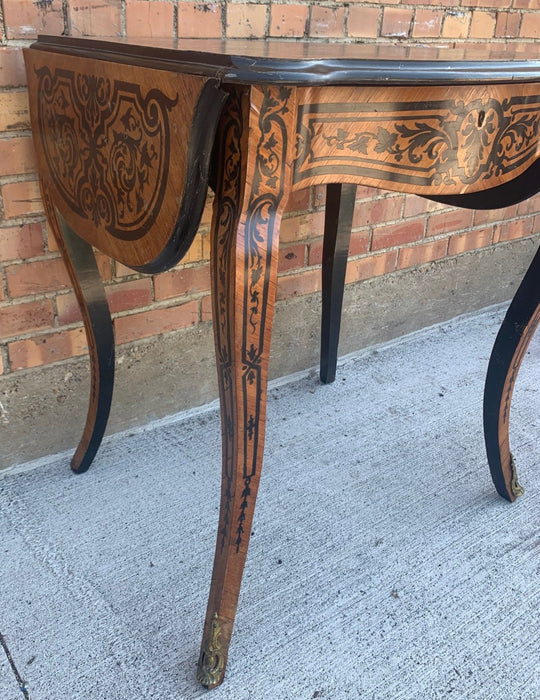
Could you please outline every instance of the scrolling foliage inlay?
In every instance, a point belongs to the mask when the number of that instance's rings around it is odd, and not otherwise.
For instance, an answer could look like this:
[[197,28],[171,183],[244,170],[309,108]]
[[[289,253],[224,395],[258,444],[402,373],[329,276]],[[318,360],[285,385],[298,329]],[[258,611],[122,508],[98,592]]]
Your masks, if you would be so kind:
[[278,232],[275,222],[276,215],[283,201],[287,167],[286,158],[288,147],[288,129],[283,117],[289,113],[288,103],[292,89],[285,87],[268,86],[263,88],[263,97],[259,115],[260,138],[257,147],[255,169],[245,225],[244,306],[242,377],[244,404],[243,409],[245,426],[244,435],[244,461],[243,470],[244,486],[240,513],[238,517],[236,547],[238,551],[243,539],[245,519],[251,493],[250,484],[257,471],[261,446],[259,436],[263,375],[262,360],[267,321],[266,312],[270,287],[269,283],[272,261],[273,241]]
[[144,96],[137,84],[63,69],[52,71],[46,65],[36,70],[39,96],[38,117],[43,149],[51,177],[65,202],[78,216],[92,221],[96,227],[102,227],[111,235],[122,240],[135,240],[143,236],[154,222],[163,200],[169,167],[170,135],[168,112],[178,103],[178,97],[171,99],[157,89],[152,89]]
[[[234,383],[232,370],[233,342],[230,325],[227,321],[227,309],[229,302],[229,295],[233,282],[233,270],[229,263],[234,249],[236,228],[238,224],[238,207],[242,190],[244,171],[241,143],[243,136],[242,92],[238,91],[231,91],[223,116],[218,136],[218,146],[222,152],[224,160],[220,175],[217,220],[217,226],[215,244],[215,253],[212,257],[213,278],[217,283],[212,295],[214,310],[218,373],[223,421],[223,454],[224,506],[222,510],[219,534],[221,551],[224,550],[230,526],[233,476],[235,417],[233,402]],[[223,159],[220,154],[219,163]]]
[[500,101],[496,99],[478,99],[466,104],[461,100],[443,100],[428,102],[306,104],[298,110],[298,150],[294,168],[294,181],[299,182],[314,175],[340,173],[350,173],[421,186],[471,184],[482,181],[489,187],[489,181],[514,170],[535,157],[540,129],[540,95],[514,97]]
[[267,306],[269,294],[273,244],[277,235],[276,215],[283,203],[285,174],[287,170],[288,129],[283,117],[289,113],[288,101],[292,91],[286,87],[262,87],[257,122],[258,138],[252,176],[247,178],[250,184],[242,236],[243,254],[243,270],[236,273],[243,276],[243,300],[241,376],[243,400],[239,408],[243,424],[240,469],[242,488],[239,512],[232,514],[233,466],[237,456],[234,438],[236,433],[234,404],[233,347],[230,324],[227,320],[227,308],[231,301],[229,295],[234,284],[234,268],[228,263],[234,257],[239,220],[247,165],[242,160],[242,140],[246,138],[240,91],[232,91],[222,121],[219,143],[222,150],[223,172],[219,189],[213,277],[218,281],[213,295],[223,426],[224,493],[219,535],[220,550],[224,550],[229,536],[233,537],[237,553],[244,539],[246,518],[252,492],[252,482],[257,473],[261,448],[259,430],[264,377],[262,362],[267,324]]

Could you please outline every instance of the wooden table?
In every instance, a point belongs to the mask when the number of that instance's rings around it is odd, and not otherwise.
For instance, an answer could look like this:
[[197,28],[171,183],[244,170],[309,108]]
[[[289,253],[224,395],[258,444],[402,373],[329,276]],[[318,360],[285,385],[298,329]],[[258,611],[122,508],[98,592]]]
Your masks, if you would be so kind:
[[[328,185],[324,239],[321,377],[325,383],[334,380],[344,279],[357,183],[410,193],[462,207],[489,209],[511,205],[540,190],[540,52],[529,44],[497,56],[487,45],[446,50],[421,47],[263,42],[96,40],[43,36],[25,52],[30,95],[31,116],[46,216],[55,235],[81,307],[90,351],[92,379],[88,418],[71,466],[77,473],[87,470],[101,442],[109,413],[114,375],[114,341],[112,324],[91,245],[136,270],[155,274],[176,264],[188,250],[198,227],[209,182],[215,192],[211,250],[212,300],[222,419],[223,470],[221,506],[214,567],[198,671],[200,683],[213,688],[223,680],[262,466],[269,350],[277,279],[277,257],[281,214],[291,192],[314,185]],[[486,380],[484,422],[489,467],[498,493],[512,502],[521,492],[507,438],[510,402],[520,362],[540,318],[540,254],[536,255],[513,301],[495,343]]]

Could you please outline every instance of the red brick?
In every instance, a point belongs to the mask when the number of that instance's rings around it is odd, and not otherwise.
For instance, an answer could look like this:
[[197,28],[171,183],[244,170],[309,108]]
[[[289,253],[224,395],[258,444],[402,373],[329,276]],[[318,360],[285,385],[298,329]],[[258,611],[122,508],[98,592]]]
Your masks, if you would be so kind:
[[[460,5],[460,0],[438,0],[437,6],[442,7],[456,7]],[[424,6],[430,4],[434,3],[429,3],[424,0],[407,0],[407,5],[422,5]]]
[[314,5],[311,8],[311,15],[309,27],[309,37],[332,38],[339,38],[343,37],[344,31],[344,24],[345,12],[343,7],[334,8]]
[[320,265],[322,263],[323,243],[323,238],[321,238],[316,241],[312,242],[309,246],[308,251],[308,266]]
[[[347,4],[351,4],[354,7],[356,3],[357,4],[365,3],[366,0],[338,0],[340,1]],[[401,4],[402,0],[385,0],[385,2],[380,4],[389,5],[396,5]],[[407,4],[411,4],[413,3],[407,2]]]
[[303,243],[299,245],[296,245],[281,247],[279,251],[278,266],[278,271],[283,272],[301,267],[305,264],[306,252],[306,247]]
[[413,217],[446,208],[448,206],[425,198],[412,195],[407,195],[405,198],[405,202],[403,216],[406,218]]
[[[199,230],[187,252],[182,259],[182,264],[195,263],[199,262],[204,259],[202,247],[203,247],[203,240],[208,238],[208,232],[203,233]],[[131,270],[126,274],[133,274],[133,270]]]
[[314,187],[314,207],[323,206],[326,200],[326,193],[327,189],[325,185],[318,185]]
[[264,37],[266,28],[267,7],[264,5],[237,3],[233,4],[227,4],[226,19],[226,33],[227,37],[240,38]]
[[361,255],[367,253],[369,249],[370,236],[368,231],[361,231],[359,232],[352,232],[350,241],[349,250],[349,256]]
[[[540,193],[539,193],[521,202],[517,206],[517,215],[519,216],[533,214],[540,212]],[[503,218],[512,218],[510,215]]]
[[52,299],[43,300],[17,304],[0,309],[0,333],[2,338],[7,338],[40,329],[54,326],[54,313]]
[[356,192],[356,201],[364,199],[371,199],[379,195],[384,195],[388,194],[388,190],[380,189],[375,187],[369,186],[357,185]]
[[529,236],[532,232],[533,222],[533,217],[527,217],[527,218],[506,222],[496,227],[493,238],[493,242],[495,243],[517,239]]
[[513,0],[466,0],[468,1],[461,4],[472,7],[493,8],[511,8]]
[[210,289],[210,269],[208,265],[202,267],[186,268],[179,268],[156,276],[154,281],[155,299],[159,301],[188,294],[192,294],[209,291]]
[[377,38],[379,31],[380,13],[380,8],[372,7],[359,7],[354,5],[350,7],[347,23],[347,34],[352,37],[367,38]]
[[271,4],[270,31],[270,37],[303,37],[305,33],[308,14],[308,5],[285,5]]
[[290,275],[281,276],[278,278],[277,299],[283,299],[296,296],[300,296],[320,291],[321,287],[321,273],[320,269],[314,269]]
[[370,200],[366,202],[361,202],[356,204],[353,218],[353,228],[357,228],[383,222],[400,220],[403,208],[403,196],[389,196],[380,199]]
[[174,36],[174,7],[171,3],[162,1],[147,2],[146,0],[127,0],[125,9],[126,17],[126,32],[129,37],[170,37]]
[[88,353],[88,347],[84,328],[78,328],[40,336],[34,338],[12,342],[8,344],[8,353],[12,370],[24,369],[43,365]]
[[311,199],[311,191],[308,187],[304,189],[295,191],[290,194],[285,208],[285,212],[299,212],[309,210]]
[[497,17],[494,37],[499,38],[515,38],[519,36],[519,31],[521,19],[521,14],[517,13],[502,12],[498,12]]
[[[364,230],[362,231],[353,231],[351,235],[348,254],[351,257],[365,254],[369,251],[370,234],[368,230]],[[322,264],[323,244],[323,240],[322,238],[310,245],[308,263],[310,266]]]
[[154,336],[173,331],[198,323],[198,300],[193,300],[181,305],[164,308],[159,308],[119,317],[114,320],[115,336],[117,344],[126,343],[137,339]]
[[43,253],[43,236],[41,224],[35,223],[6,228],[0,228],[0,262],[39,256]]
[[369,279],[386,274],[395,270],[396,264],[396,251],[388,251],[384,253],[356,259],[349,260],[347,268],[346,279],[347,283]]
[[474,210],[474,226],[489,224],[490,223],[503,221],[514,218],[516,215],[516,205],[512,205],[503,209],[480,210]]
[[201,216],[200,226],[207,226],[211,223],[213,211],[213,205],[214,197],[210,189],[209,191],[203,212]]
[[400,269],[413,267],[427,263],[445,257],[447,251],[448,241],[446,238],[435,241],[405,248],[399,250],[397,267]]
[[489,246],[491,244],[493,232],[492,227],[451,236],[449,243],[448,254],[450,256],[469,251]]
[[220,4],[213,2],[203,3],[181,2],[178,5],[178,36],[184,38],[202,38],[221,37],[222,31],[222,9]]
[[108,281],[112,279],[112,273],[111,258],[105,254],[98,251],[94,250],[96,261],[101,278],[104,281]]
[[25,130],[30,129],[30,121],[28,99],[28,94],[26,90],[18,90],[16,91],[8,91],[0,93],[0,132],[5,132]]
[[210,295],[207,295],[201,298],[201,322],[205,322],[212,321],[212,300]]
[[[94,253],[96,261],[102,280],[107,281],[112,279],[112,262],[110,257],[103,253],[95,249],[94,248]],[[47,248],[48,252],[58,252],[59,250],[58,244],[52,230],[50,230],[48,221],[46,221],[46,232]],[[134,274],[132,270],[130,274]]]
[[462,209],[455,209],[435,214],[431,214],[428,218],[427,222],[426,237],[436,236],[447,232],[450,233],[469,228],[472,224],[473,214],[472,210]]
[[[202,251],[200,257],[200,261],[210,261],[210,237],[209,233],[202,234],[204,235],[199,234],[201,241],[201,245]],[[183,261],[184,263],[185,259],[184,257]]]
[[[514,0],[513,6],[517,9],[521,9],[540,10],[540,0]],[[509,6],[509,2],[505,3]]]
[[0,46],[0,87],[20,87],[25,86],[27,82],[22,49],[17,47]]
[[58,323],[61,325],[66,325],[82,321],[82,318],[76,298],[75,293],[71,292],[66,294],[61,294],[57,296],[56,300]]
[[32,262],[13,265],[6,268],[6,277],[8,294],[13,298],[68,288],[71,284],[62,260],[58,258],[54,259],[40,260]]
[[47,219],[45,222],[45,238],[47,246],[47,250],[50,252],[58,252],[59,250],[57,242],[53,232]]
[[45,34],[62,34],[64,30],[64,20],[61,0],[52,0],[46,3],[40,3],[33,0],[3,0],[4,21],[7,39],[31,39],[36,37],[38,33]]
[[105,286],[106,294],[111,313],[117,313],[148,305],[152,303],[152,280],[148,277],[117,284]]
[[466,38],[468,35],[471,13],[469,12],[456,11],[455,13],[447,14],[444,19],[443,28],[441,36],[445,38]]
[[23,137],[0,138],[0,176],[19,175],[33,172],[37,172],[37,164],[31,136],[25,136]]
[[302,215],[283,219],[281,223],[280,232],[280,238],[281,242],[291,242],[321,236],[324,230],[324,211],[319,212],[303,214]]
[[[144,278],[106,286],[105,290],[108,303],[111,313],[117,313],[130,310],[152,304],[152,282],[150,278]],[[81,316],[77,300],[74,293],[60,294],[56,300],[57,305],[58,321],[61,325],[65,325],[81,321]]]
[[4,364],[2,355],[0,353],[0,375],[4,374]]
[[2,187],[1,192],[4,205],[4,214],[6,219],[25,216],[31,214],[43,213],[43,207],[40,194],[39,185],[37,181],[31,180],[6,184]]
[[389,36],[405,38],[409,36],[413,13],[412,9],[403,8],[385,7],[383,11],[383,17],[381,31],[381,36]]
[[524,13],[521,24],[520,33],[520,37],[527,38],[534,38],[536,39],[540,37],[540,14],[536,13]]
[[496,24],[496,17],[495,13],[483,11],[473,11],[470,25],[469,34],[470,38],[486,38],[490,39],[493,37]]
[[379,250],[383,248],[393,247],[420,240],[424,237],[424,220],[415,220],[413,221],[403,222],[374,229],[372,240],[372,250]]
[[133,269],[128,267],[121,263],[115,261],[115,270],[114,277],[118,279],[136,274],[136,273]]
[[112,36],[119,36],[122,32],[121,7],[121,0],[79,0],[70,0],[68,5],[69,21],[71,30],[70,34],[77,36],[91,36],[95,37]]
[[[354,7],[356,3],[357,4],[365,3],[365,0],[338,0],[340,1],[344,3],[352,5]],[[385,2],[380,4],[389,5],[396,5],[401,4],[402,0],[385,0]],[[411,4],[413,3],[407,2],[407,4]]]
[[476,56],[480,57],[483,53],[488,57],[493,50],[499,56],[501,52],[501,47],[494,44],[488,44],[483,40],[474,40],[469,39],[466,43],[456,42],[453,45],[453,54],[457,60],[465,59],[469,59],[469,52]]
[[416,11],[412,29],[412,36],[415,38],[426,37],[435,38],[440,36],[444,12],[435,10],[422,8],[418,8]]

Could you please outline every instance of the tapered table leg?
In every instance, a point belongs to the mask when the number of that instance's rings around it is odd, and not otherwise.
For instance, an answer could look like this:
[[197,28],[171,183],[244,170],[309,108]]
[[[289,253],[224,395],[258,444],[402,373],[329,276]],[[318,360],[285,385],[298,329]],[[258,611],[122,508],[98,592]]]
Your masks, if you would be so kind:
[[212,228],[211,266],[214,328],[221,406],[223,462],[221,504],[214,565],[197,675],[200,682],[209,689],[219,685],[223,679],[249,540],[263,457],[268,363],[277,278],[279,223],[286,200],[286,187],[290,176],[286,120],[293,118],[286,104],[290,91],[271,87],[232,93],[220,125],[218,179]]
[[491,355],[486,379],[484,397],[484,433],[488,460],[493,481],[498,493],[509,501],[513,501],[524,491],[518,483],[516,468],[509,444],[509,424],[511,400],[519,369],[530,341],[540,321],[540,249],[536,254],[525,276],[512,301],[497,336]]
[[46,186],[42,186],[42,195],[49,223],[57,241],[81,310],[89,349],[91,376],[90,399],[86,422],[80,442],[71,460],[71,468],[78,473],[85,472],[90,466],[101,443],[107,423],[111,404],[114,380],[114,335],[112,322],[103,286],[92,247],[80,237],[75,234],[56,211],[48,196]]
[[322,383],[332,383],[335,378],[340,329],[343,295],[356,192],[356,185],[346,184],[329,184],[327,188],[322,269],[322,312],[321,335],[320,376]]

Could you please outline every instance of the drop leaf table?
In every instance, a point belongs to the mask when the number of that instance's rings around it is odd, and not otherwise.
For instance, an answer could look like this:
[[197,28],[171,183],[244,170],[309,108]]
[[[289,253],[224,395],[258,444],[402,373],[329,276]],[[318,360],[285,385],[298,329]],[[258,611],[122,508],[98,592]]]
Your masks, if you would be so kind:
[[[213,573],[198,669],[199,682],[211,689],[223,681],[263,459],[268,361],[276,287],[280,220],[290,193],[314,185],[327,186],[322,276],[321,380],[330,383],[335,375],[343,291],[356,184],[409,193],[466,208],[495,209],[526,199],[540,190],[540,47],[527,43],[497,54],[497,47],[459,45],[452,48],[374,44],[251,41],[91,39],[43,36],[25,52],[33,133],[46,216],[60,248],[83,315],[91,361],[91,395],[87,421],[71,467],[79,473],[88,469],[100,444],[108,418],[114,375],[114,334],[92,246],[139,272],[160,273],[180,261],[196,235],[209,183],[215,192],[211,240],[212,303],[222,422],[222,494]],[[493,348],[485,385],[484,426],[489,466],[497,492],[512,502],[521,491],[508,441],[510,400],[520,363],[540,318],[540,256],[538,252],[511,304]]]

